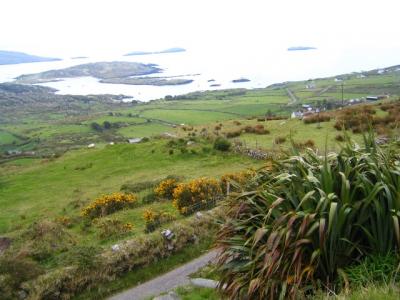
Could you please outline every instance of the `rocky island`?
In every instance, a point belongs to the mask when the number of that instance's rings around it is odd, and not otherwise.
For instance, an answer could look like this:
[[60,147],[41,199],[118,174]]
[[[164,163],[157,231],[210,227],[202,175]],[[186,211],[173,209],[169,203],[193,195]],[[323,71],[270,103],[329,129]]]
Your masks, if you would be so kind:
[[155,86],[178,85],[191,83],[193,80],[189,79],[168,77],[151,77],[143,76],[162,72],[161,68],[154,64],[147,64],[132,62],[102,62],[83,64],[59,70],[52,70],[39,73],[23,75],[16,78],[16,83],[31,84],[38,84],[48,82],[60,81],[66,78],[70,78],[90,76],[99,79],[101,83],[139,85],[151,85]]

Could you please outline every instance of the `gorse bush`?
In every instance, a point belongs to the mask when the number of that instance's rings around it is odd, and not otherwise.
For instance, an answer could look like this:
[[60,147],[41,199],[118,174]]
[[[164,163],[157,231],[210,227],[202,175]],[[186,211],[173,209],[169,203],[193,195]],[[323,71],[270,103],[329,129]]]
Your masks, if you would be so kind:
[[86,217],[92,218],[101,217],[108,215],[122,209],[126,208],[131,207],[136,203],[137,199],[136,195],[121,193],[117,192],[112,194],[102,196],[98,198],[93,202],[82,210],[82,215]]
[[178,183],[178,180],[174,178],[164,179],[154,190],[154,193],[159,197],[165,199],[172,199],[173,195],[173,190],[177,187]]
[[221,286],[226,284],[225,292],[232,298],[263,299],[267,298],[276,299],[280,297],[299,298],[316,286],[323,286],[330,290],[338,290],[337,279],[346,276],[343,268],[371,255],[385,255],[399,249],[400,241],[400,162],[398,152],[390,148],[381,149],[376,146],[372,135],[365,138],[365,145],[361,147],[347,143],[338,154],[332,153],[320,157],[311,149],[301,156],[296,152],[285,160],[274,161],[270,169],[259,171],[251,180],[254,190],[248,190],[232,201],[228,221],[221,230],[217,238],[217,244],[221,250],[218,264],[221,275]]
[[168,222],[172,221],[176,219],[175,216],[167,212],[161,212],[156,210],[150,209],[146,209],[143,214],[143,218],[145,221],[146,227],[145,232],[152,232],[160,226]]
[[221,188],[223,192],[227,192],[228,186],[229,183],[231,193],[232,191],[234,192],[242,190],[242,186],[253,176],[255,175],[255,171],[250,169],[244,171],[233,173],[228,173],[223,175],[220,180]]
[[217,180],[213,179],[205,178],[199,178],[193,180],[186,183],[181,183],[174,189],[173,196],[173,204],[178,210],[182,214],[189,214],[201,209],[208,208],[211,204],[215,204],[215,201],[220,199],[222,195],[222,191],[220,185]]

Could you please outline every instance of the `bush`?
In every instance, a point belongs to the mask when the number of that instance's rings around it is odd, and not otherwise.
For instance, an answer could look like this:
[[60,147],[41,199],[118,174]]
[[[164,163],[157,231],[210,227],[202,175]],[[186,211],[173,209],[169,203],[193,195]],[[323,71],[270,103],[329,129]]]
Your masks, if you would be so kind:
[[281,137],[279,136],[275,138],[274,141],[275,144],[282,144],[286,142],[286,137]]
[[157,182],[155,181],[142,181],[144,182],[130,183],[126,183],[121,186],[120,191],[127,193],[138,193],[145,190],[155,188],[153,187],[157,185]]
[[144,204],[149,204],[154,202],[158,199],[156,195],[152,190],[151,192],[147,194],[144,197],[143,195],[142,202]]
[[35,278],[44,272],[38,264],[33,261],[26,258],[10,256],[6,256],[0,256],[0,294],[2,299],[18,299],[18,292],[20,291],[21,285],[24,282]]
[[228,132],[225,134],[227,138],[231,138],[238,137],[241,135],[242,131],[243,130],[235,130],[237,131],[232,131]]
[[344,142],[345,141],[345,137],[343,135],[339,134],[337,136],[336,134],[335,140],[339,142]]
[[133,194],[129,194],[121,193],[117,192],[112,194],[102,196],[98,198],[93,202],[82,210],[82,215],[92,219],[98,217],[103,217],[110,214],[114,213],[116,211],[126,208],[132,207],[135,203],[137,201],[137,197]]
[[173,204],[178,210],[182,214],[190,214],[198,210],[210,207],[215,205],[215,201],[220,199],[222,195],[222,191],[220,186],[215,179],[199,178],[200,179],[195,179],[187,183],[181,183],[174,189],[173,196]]
[[400,244],[400,203],[397,198],[400,187],[400,161],[398,152],[389,148],[381,149],[375,145],[373,136],[365,137],[364,147],[354,146],[349,142],[338,154],[331,153],[323,158],[311,150],[301,156],[295,155],[280,161],[273,161],[270,170],[260,170],[247,186],[255,186],[231,201],[228,220],[217,236],[217,245],[221,251],[217,267],[221,273],[220,286],[226,285],[225,293],[232,299],[302,298],[308,287],[322,286],[332,291],[339,291],[338,278],[345,277],[343,269],[369,256],[376,255],[384,255],[397,251]]
[[222,191],[225,192],[227,191],[228,183],[230,184],[230,191],[232,192],[236,192],[242,190],[242,186],[253,176],[255,175],[255,171],[250,169],[243,171],[234,173],[230,173],[224,174],[221,178],[220,183]]
[[314,114],[310,116],[305,117],[303,120],[304,123],[306,124],[310,124],[323,122],[327,122],[331,120],[331,116],[325,113],[321,113],[319,114]]
[[108,238],[118,236],[120,236],[129,232],[133,229],[133,225],[130,223],[124,223],[119,220],[115,219],[110,219],[107,218],[103,219],[99,219],[101,220],[96,219],[95,223],[96,227],[99,229],[99,235],[101,239]]
[[178,184],[178,180],[173,178],[169,178],[171,179],[166,179],[161,182],[160,183],[154,190],[154,193],[159,197],[165,199],[170,199],[170,201],[173,197],[173,192],[175,188],[176,188]]
[[44,261],[56,253],[67,251],[75,242],[72,236],[65,229],[64,224],[47,220],[36,222],[34,222],[22,235],[27,255],[39,261]]
[[143,214],[143,218],[145,221],[146,226],[145,231],[146,233],[152,232],[163,224],[172,221],[176,219],[172,214],[165,212],[156,211],[151,209],[146,209]]
[[214,142],[214,149],[221,151],[229,151],[230,147],[231,147],[231,143],[226,139],[221,137],[218,137]]

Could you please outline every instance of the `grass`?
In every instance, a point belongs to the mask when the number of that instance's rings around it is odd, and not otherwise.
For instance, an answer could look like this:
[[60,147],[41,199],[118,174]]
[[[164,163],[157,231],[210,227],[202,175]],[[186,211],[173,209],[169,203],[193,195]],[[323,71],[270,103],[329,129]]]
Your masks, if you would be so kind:
[[[74,298],[75,300],[92,299],[104,299],[108,296],[120,291],[130,288],[147,281],[155,277],[159,276],[180,266],[203,254],[207,250],[211,247],[211,241],[208,240],[184,249],[178,253],[170,256],[162,260],[162,264],[158,262],[142,268],[139,270],[133,270],[122,277],[105,284],[103,284],[96,289],[87,291]],[[203,298],[207,300],[211,298]]]
[[186,286],[182,287],[178,287],[176,290],[177,294],[181,297],[182,300],[218,300],[222,299],[220,295],[216,292],[216,290],[209,288],[198,287],[192,286]]
[[[136,182],[163,178],[171,174],[179,174],[189,178],[193,178],[202,176],[217,177],[227,172],[238,170],[256,165],[258,163],[237,155],[229,154],[223,155],[216,152],[205,154],[182,154],[177,151],[170,156],[163,140],[141,144],[131,145],[124,144],[108,146],[103,149],[84,149],[70,152],[57,160],[42,160],[23,168],[11,163],[0,167],[5,170],[0,189],[0,205],[2,209],[0,213],[0,233],[13,231],[42,218],[53,218],[64,214],[70,202],[79,200],[85,202],[102,194],[117,191],[124,182]],[[91,166],[83,170],[76,169],[89,164]]]

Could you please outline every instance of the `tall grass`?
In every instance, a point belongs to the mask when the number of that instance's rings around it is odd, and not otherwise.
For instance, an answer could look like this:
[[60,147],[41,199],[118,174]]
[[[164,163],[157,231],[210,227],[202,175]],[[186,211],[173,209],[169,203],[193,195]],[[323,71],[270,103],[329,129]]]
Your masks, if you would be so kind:
[[319,287],[333,290],[337,289],[338,278],[346,278],[345,267],[371,254],[385,255],[399,248],[400,242],[399,220],[400,216],[400,164],[398,152],[393,148],[388,147],[383,149],[375,145],[372,133],[365,137],[363,148],[348,141],[339,153],[331,153],[321,156],[310,149],[302,156],[294,150],[293,155],[283,160],[272,162],[268,168],[260,170],[247,184],[248,190],[231,200],[229,214],[230,218],[220,231],[217,240],[217,246],[222,250],[218,263],[218,268],[221,274],[221,287],[226,283],[225,293],[231,298],[270,299],[303,297]]

